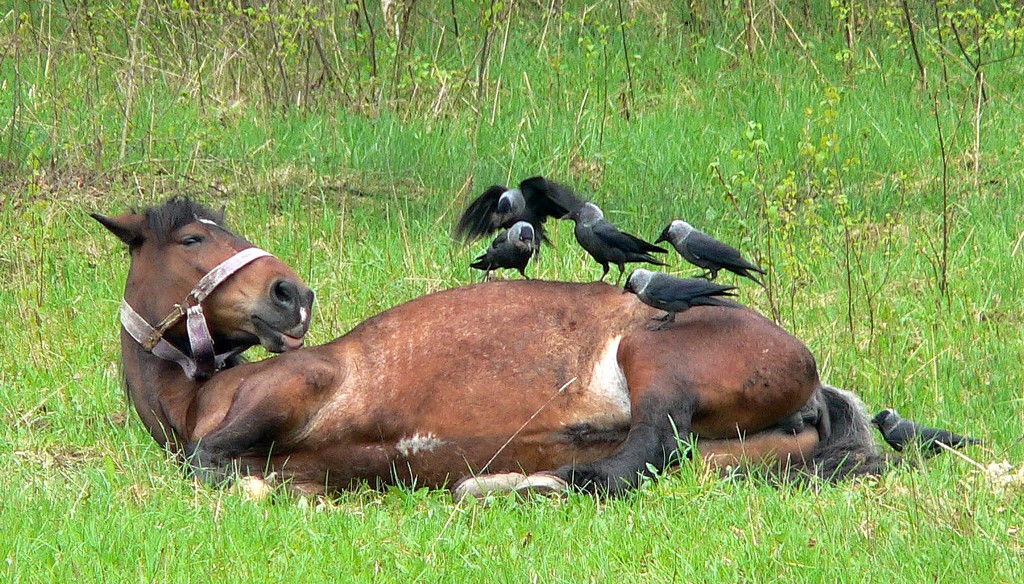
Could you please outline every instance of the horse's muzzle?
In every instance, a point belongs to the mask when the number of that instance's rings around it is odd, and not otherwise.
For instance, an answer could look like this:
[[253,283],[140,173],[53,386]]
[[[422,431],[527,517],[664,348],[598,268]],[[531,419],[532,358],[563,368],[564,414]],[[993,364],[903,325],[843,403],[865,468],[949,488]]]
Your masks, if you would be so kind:
[[312,290],[297,280],[286,278],[281,278],[271,284],[267,301],[260,303],[252,313],[251,318],[261,345],[270,352],[284,352],[296,349],[302,346],[310,325],[314,295]]

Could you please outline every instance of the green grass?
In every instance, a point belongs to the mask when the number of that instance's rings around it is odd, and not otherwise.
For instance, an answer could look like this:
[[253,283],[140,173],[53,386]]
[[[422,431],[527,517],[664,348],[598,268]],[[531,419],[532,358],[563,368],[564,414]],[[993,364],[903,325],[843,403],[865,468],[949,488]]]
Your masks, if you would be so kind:
[[[826,382],[856,391],[872,409],[893,406],[912,419],[984,437],[988,443],[965,453],[982,466],[1007,460],[1016,472],[1024,463],[1024,299],[1024,114],[1024,66],[1010,37],[985,39],[987,101],[976,119],[973,76],[946,29],[940,46],[929,8],[916,13],[929,87],[921,89],[898,3],[874,5],[846,62],[840,24],[824,2],[804,16],[801,3],[778,2],[757,15],[763,45],[746,54],[742,8],[721,11],[696,3],[695,24],[674,2],[624,2],[633,79],[625,71],[616,2],[566,2],[564,13],[551,17],[535,3],[517,4],[497,19],[482,98],[476,84],[485,2],[459,3],[460,38],[452,36],[448,2],[425,2],[413,13],[395,80],[396,50],[372,4],[380,77],[371,79],[365,26],[353,27],[342,4],[322,8],[333,24],[305,26],[298,8],[277,8],[279,31],[316,30],[345,78],[304,92],[305,40],[279,56],[259,51],[271,34],[257,22],[211,10],[200,15],[152,6],[81,8],[53,2],[21,3],[0,15],[0,234],[0,463],[0,579],[7,581],[211,580],[496,581],[613,581],[647,576],[654,581],[1017,581],[1023,553],[1024,487],[1001,488],[970,462],[947,455],[871,480],[812,490],[723,481],[689,465],[620,502],[586,498],[454,506],[446,493],[412,489],[352,492],[328,502],[300,502],[284,494],[253,504],[234,490],[192,486],[144,432],[120,391],[116,313],[128,261],[122,248],[86,212],[114,213],[183,193],[226,208],[235,229],[296,267],[319,294],[311,342],[327,341],[381,310],[422,294],[476,280],[467,263],[487,242],[464,249],[447,235],[463,205],[488,185],[545,173],[591,196],[620,227],[651,239],[672,217],[684,217],[752,254],[771,270],[771,293],[743,284],[740,298],[778,321],[812,347]],[[588,281],[601,271],[573,242],[570,223],[553,226],[554,244],[529,271],[535,277]],[[936,116],[946,137],[948,184],[947,293],[941,291],[943,192]],[[224,57],[231,38],[249,39],[234,59]],[[692,274],[673,256],[673,271]],[[800,43],[781,22],[790,19]]]

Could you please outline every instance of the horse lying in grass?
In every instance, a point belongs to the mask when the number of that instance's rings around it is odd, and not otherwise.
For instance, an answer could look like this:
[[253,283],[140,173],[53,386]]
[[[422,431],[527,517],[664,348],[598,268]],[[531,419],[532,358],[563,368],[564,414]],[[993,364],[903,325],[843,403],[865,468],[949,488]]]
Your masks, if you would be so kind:
[[[128,245],[131,260],[121,313],[122,360],[127,392],[148,431],[165,448],[181,456],[200,477],[215,481],[235,474],[282,479],[297,493],[325,493],[363,483],[455,487],[458,496],[523,489],[622,493],[676,461],[691,435],[701,456],[718,467],[755,461],[777,469],[834,480],[853,474],[879,472],[888,462],[877,450],[863,406],[853,394],[820,383],[814,358],[804,344],[763,316],[742,307],[694,307],[661,331],[646,326],[658,312],[608,284],[504,280],[451,289],[408,301],[363,322],[342,337],[321,346],[300,348],[309,323],[314,294],[287,265],[226,229],[221,214],[178,198],[146,212],[95,218]],[[281,355],[245,364],[236,355],[256,343]]]

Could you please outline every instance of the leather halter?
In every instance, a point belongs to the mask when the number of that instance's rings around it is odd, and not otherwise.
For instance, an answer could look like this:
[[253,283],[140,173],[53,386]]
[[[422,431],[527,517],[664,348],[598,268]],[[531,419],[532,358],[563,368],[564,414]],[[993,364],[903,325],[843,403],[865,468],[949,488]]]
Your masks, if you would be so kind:
[[[170,314],[155,327],[151,325],[129,305],[126,299],[122,300],[120,318],[122,326],[145,350],[162,359],[179,363],[188,379],[207,379],[222,366],[227,359],[241,351],[237,349],[219,355],[215,353],[212,339],[201,304],[214,289],[239,270],[255,260],[273,255],[255,246],[238,252],[216,266],[201,278],[181,304],[175,304]],[[179,322],[183,317],[187,318],[187,326],[191,355],[186,354],[163,338],[167,330]]]

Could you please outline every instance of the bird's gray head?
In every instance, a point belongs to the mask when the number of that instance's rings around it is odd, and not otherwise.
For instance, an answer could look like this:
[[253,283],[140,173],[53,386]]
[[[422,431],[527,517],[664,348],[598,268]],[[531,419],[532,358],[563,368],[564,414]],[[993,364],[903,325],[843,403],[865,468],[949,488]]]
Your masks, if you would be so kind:
[[525,199],[522,193],[519,189],[509,189],[502,193],[499,197],[496,208],[496,212],[503,214],[510,213],[517,215],[521,213],[525,207]]
[[587,202],[579,210],[576,217],[576,220],[586,226],[591,226],[603,219],[603,213],[599,207],[593,203]]
[[653,275],[653,272],[641,268],[633,270],[629,276],[624,287],[624,291],[632,292],[638,295],[642,293],[648,286]]
[[677,243],[687,238],[694,229],[689,223],[681,220],[673,220],[663,231],[655,243],[666,241],[673,243]]
[[872,418],[871,423],[880,430],[884,432],[890,431],[899,421],[901,416],[892,408],[883,410]]
[[525,221],[518,221],[509,230],[508,237],[509,241],[524,241],[532,244],[535,240],[535,231],[532,225]]

